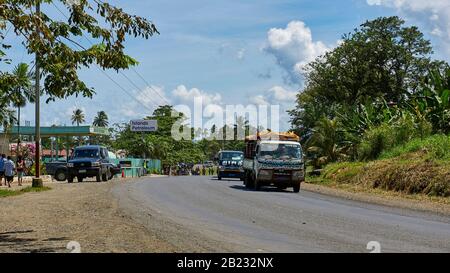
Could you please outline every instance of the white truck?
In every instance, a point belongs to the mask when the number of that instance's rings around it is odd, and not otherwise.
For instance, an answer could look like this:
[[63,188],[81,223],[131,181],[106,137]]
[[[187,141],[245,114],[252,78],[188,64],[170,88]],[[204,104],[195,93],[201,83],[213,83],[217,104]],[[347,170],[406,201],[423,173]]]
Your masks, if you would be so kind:
[[263,186],[275,186],[280,189],[285,189],[292,186],[294,192],[299,192],[301,184],[305,178],[305,166],[303,156],[302,148],[299,142],[299,137],[293,133],[285,133],[263,132],[246,138],[246,147],[244,155],[244,184],[247,188],[251,188],[258,190]]

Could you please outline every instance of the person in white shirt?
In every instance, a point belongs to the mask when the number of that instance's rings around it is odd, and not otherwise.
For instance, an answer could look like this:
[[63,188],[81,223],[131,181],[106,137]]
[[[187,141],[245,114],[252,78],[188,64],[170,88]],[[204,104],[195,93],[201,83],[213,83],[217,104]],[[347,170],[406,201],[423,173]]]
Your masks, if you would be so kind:
[[10,156],[8,156],[6,162],[4,163],[5,175],[8,186],[9,187],[11,187],[11,182],[12,182],[14,178],[15,164],[12,160]]

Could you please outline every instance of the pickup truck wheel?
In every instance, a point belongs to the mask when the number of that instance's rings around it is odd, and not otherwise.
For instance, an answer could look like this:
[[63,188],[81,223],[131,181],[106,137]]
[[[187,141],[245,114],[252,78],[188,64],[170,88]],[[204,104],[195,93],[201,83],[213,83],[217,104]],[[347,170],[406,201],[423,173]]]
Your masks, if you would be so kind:
[[109,173],[108,175],[109,171],[108,169],[103,175],[102,173],[102,181],[106,182],[107,180],[108,182]]
[[254,190],[259,191],[261,188],[260,182],[259,184],[257,180],[253,180],[254,188]]
[[79,176],[77,178],[78,182],[83,182],[83,177]]
[[56,180],[61,182],[66,180],[67,178],[66,172],[63,170],[57,170],[55,174],[55,178]]
[[300,187],[301,183],[299,181],[299,183],[293,186],[293,191],[294,193],[298,193],[300,191]]
[[73,183],[73,176],[71,176],[69,175],[67,179],[68,181],[68,183]]
[[101,182],[101,171],[100,169],[96,176],[96,182]]

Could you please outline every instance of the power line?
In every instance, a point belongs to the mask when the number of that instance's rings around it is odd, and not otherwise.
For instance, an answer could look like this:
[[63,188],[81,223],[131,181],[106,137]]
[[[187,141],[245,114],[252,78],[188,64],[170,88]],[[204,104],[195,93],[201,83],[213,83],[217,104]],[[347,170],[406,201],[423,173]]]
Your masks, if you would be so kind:
[[[152,110],[146,105],[140,101],[133,95],[129,92],[121,85],[116,81],[101,68],[98,64],[94,63],[99,70],[110,80],[115,84],[123,91],[128,95],[134,100],[141,105],[151,112]],[[123,76],[139,90],[140,88],[130,79],[121,71],[119,71]],[[53,6],[68,20],[68,16],[62,12],[60,8],[56,6],[54,2],[52,2]],[[86,39],[91,45],[94,45],[93,42],[82,33],[82,37]],[[152,103],[156,106],[158,106],[157,102],[156,104],[152,99],[150,99]]]
[[[140,78],[144,81],[146,85],[150,87],[151,86],[139,72],[138,74],[138,71],[133,67],[130,68],[138,75],[139,79]],[[157,95],[158,93],[158,95],[166,104],[170,104],[170,102],[168,102],[166,98],[160,94],[157,90],[154,90]]]

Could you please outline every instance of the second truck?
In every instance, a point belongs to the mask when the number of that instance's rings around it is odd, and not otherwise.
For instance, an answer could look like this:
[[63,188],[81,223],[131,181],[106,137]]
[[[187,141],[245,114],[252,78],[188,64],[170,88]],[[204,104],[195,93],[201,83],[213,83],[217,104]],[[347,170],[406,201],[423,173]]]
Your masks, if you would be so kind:
[[293,133],[278,133],[267,131],[246,137],[246,147],[244,155],[244,184],[247,188],[251,188],[258,190],[263,186],[275,186],[280,189],[285,189],[292,186],[294,192],[299,192],[301,184],[305,179],[305,166],[303,156],[302,148],[299,142],[299,137]]

